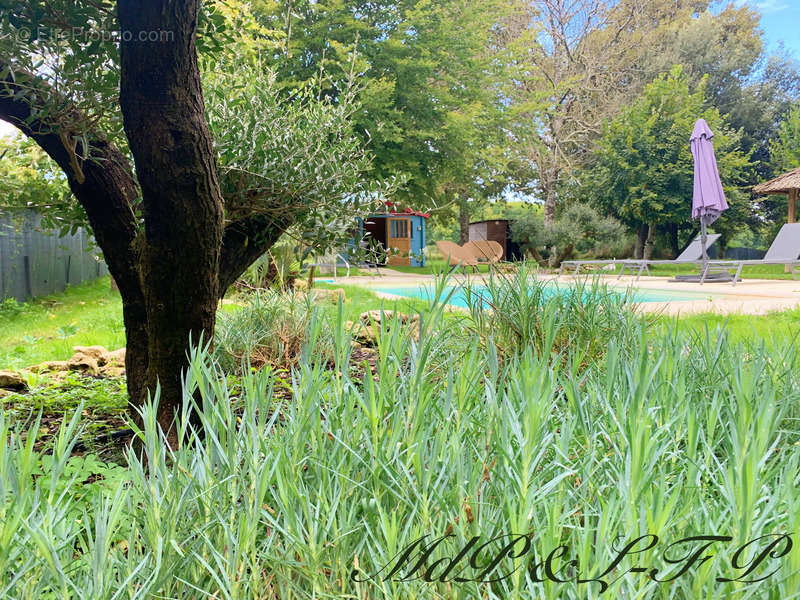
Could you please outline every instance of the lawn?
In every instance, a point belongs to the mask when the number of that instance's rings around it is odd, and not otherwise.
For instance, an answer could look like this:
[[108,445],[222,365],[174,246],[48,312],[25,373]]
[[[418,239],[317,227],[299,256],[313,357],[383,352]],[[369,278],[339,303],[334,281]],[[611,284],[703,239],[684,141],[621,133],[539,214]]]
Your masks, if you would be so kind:
[[[449,271],[451,268],[443,258],[433,257],[426,258],[426,265],[423,267],[399,266],[394,265],[387,268],[404,273],[419,274],[437,274]],[[477,267],[479,273],[489,273],[489,265],[482,264]],[[475,268],[467,267],[467,272],[471,273],[475,272]]]
[[715,338],[718,332],[724,331],[729,337],[732,342],[741,342],[747,344],[764,344],[770,347],[779,344],[796,340],[800,332],[800,309],[793,309],[760,316],[734,314],[730,315],[708,314],[695,314],[679,318],[669,317],[662,317],[660,321],[664,328],[689,332],[704,333],[707,329]]
[[[118,293],[110,289],[109,278],[101,278],[92,282],[70,287],[65,293],[38,299],[23,306],[9,303],[0,312],[0,368],[20,368],[51,360],[67,360],[72,354],[72,347],[76,345],[101,345],[112,350],[124,346],[125,342],[121,303]],[[695,331],[724,327],[733,340],[763,339],[768,344],[777,339],[792,335],[800,329],[800,309],[761,316],[729,315],[694,315],[678,319],[662,317],[663,325]],[[345,319],[353,321],[363,312],[380,308],[408,313],[418,312],[429,307],[426,301],[409,299],[388,300],[379,298],[374,292],[362,286],[317,282],[316,286],[323,289],[344,289],[347,300],[344,305]],[[336,310],[332,302],[322,307],[331,316]],[[229,305],[222,310],[233,310]]]
[[[414,274],[434,274],[449,270],[448,266],[436,247],[428,247],[428,254],[425,267],[395,266],[389,267],[397,271]],[[744,267],[740,276],[744,279],[771,279],[792,280],[792,274],[786,273],[783,265],[754,265]],[[650,271],[653,276],[670,277],[675,275],[699,272],[699,267],[695,265],[654,265],[650,267]],[[483,264],[478,266],[479,272],[486,273],[490,270],[488,265]],[[592,266],[582,267],[582,271],[591,270]],[[468,272],[473,272],[473,268],[468,268]],[[548,270],[543,268],[544,273]]]
[[[744,279],[773,279],[792,280],[792,274],[786,273],[783,265],[755,265],[753,266],[745,266],[742,271],[741,276]],[[680,274],[699,273],[701,268],[697,265],[687,265],[654,265],[650,267],[650,272],[652,276],[669,277]]]
[[72,356],[72,347],[76,345],[101,345],[113,350],[125,346],[125,335],[122,317],[122,305],[118,292],[111,289],[108,276],[90,282],[70,287],[63,293],[37,299],[23,305],[7,301],[0,307],[0,368],[19,368],[50,360],[65,360]]

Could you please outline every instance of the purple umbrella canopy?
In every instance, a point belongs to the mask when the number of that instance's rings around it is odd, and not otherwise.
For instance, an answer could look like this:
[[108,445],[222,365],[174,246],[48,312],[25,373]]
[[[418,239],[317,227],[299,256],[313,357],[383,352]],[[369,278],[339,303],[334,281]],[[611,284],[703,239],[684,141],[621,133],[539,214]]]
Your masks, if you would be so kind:
[[696,123],[690,139],[690,146],[694,161],[694,183],[692,209],[692,219],[701,219],[702,225],[709,225],[715,221],[723,211],[728,209],[721,181],[711,140],[713,133],[704,119],[700,118]]

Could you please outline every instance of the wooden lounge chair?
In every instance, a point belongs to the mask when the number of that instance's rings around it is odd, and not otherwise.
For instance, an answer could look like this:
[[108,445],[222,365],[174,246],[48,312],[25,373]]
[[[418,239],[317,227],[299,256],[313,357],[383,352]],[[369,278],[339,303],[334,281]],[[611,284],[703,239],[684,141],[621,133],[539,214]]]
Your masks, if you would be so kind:
[[740,277],[743,266],[764,265],[785,265],[790,267],[790,272],[796,281],[800,272],[800,223],[786,223],[781,229],[763,258],[758,260],[709,260],[703,268],[700,279],[701,284],[713,273],[730,273],[731,270],[735,269],[731,283],[735,286]]
[[464,244],[463,248],[473,254],[479,262],[487,262],[492,265],[501,261],[503,257],[504,251],[502,247],[498,242],[491,240],[476,240]]
[[478,261],[475,255],[469,250],[452,242],[445,241],[436,242],[437,247],[448,262],[448,265],[453,269],[460,266],[465,273],[467,267],[473,267],[477,272],[478,268]]

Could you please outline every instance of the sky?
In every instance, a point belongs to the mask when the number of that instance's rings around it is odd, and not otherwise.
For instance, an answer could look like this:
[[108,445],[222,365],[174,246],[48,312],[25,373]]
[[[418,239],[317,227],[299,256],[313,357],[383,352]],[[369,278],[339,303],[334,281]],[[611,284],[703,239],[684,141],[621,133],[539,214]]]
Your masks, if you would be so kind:
[[[758,10],[762,15],[761,26],[764,31],[768,51],[777,51],[782,41],[785,48],[795,59],[800,60],[800,0],[735,0],[735,4],[740,5],[746,4]],[[11,135],[16,131],[12,126],[0,121],[0,137]]]
[[768,50],[774,51],[778,49],[779,42],[783,42],[786,49],[793,55],[795,59],[800,60],[800,0],[737,0],[734,4],[741,5],[746,4],[762,13],[761,26],[764,31]]

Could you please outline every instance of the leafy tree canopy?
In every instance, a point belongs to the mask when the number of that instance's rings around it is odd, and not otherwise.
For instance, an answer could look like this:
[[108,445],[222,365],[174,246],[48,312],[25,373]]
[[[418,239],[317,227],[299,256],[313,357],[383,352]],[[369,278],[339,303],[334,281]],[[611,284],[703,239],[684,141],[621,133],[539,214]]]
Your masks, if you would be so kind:
[[747,154],[740,149],[741,133],[729,130],[717,109],[705,107],[704,85],[690,92],[688,76],[679,65],[647,86],[639,98],[606,123],[589,167],[582,172],[580,193],[589,198],[607,214],[614,215],[629,226],[636,227],[644,224],[660,226],[671,224],[691,226],[690,211],[693,188],[693,160],[688,142],[697,118],[705,118],[714,133],[713,142],[721,178],[731,207],[718,221],[716,227],[725,227],[725,223],[739,223],[750,214],[750,206],[738,189],[752,165]]
[[771,148],[774,162],[777,171],[783,171],[800,167],[800,101],[793,106],[780,126],[778,130],[777,140],[773,140]]
[[[272,30],[256,19],[248,4],[240,0],[213,0],[202,4],[198,29],[198,49],[209,125],[216,145],[218,174],[224,197],[227,223],[255,217],[268,218],[271,214],[292,215],[292,227],[298,235],[311,239],[321,248],[340,243],[347,232],[342,224],[360,214],[380,196],[394,189],[389,179],[379,184],[370,176],[371,162],[362,137],[355,134],[352,118],[358,107],[352,92],[353,79],[343,81],[343,92],[336,100],[318,95],[317,81],[298,82],[289,94],[280,94],[271,58],[284,42],[281,32]],[[117,44],[121,35],[114,2],[80,3],[63,0],[43,4],[0,1],[7,17],[0,27],[0,57],[13,57],[2,70],[24,77],[27,72],[50,84],[53,94],[36,116],[53,124],[75,144],[87,149],[90,144],[80,143],[91,129],[100,129],[127,154],[127,141],[122,131],[122,117],[117,100],[119,93],[119,54]],[[88,226],[85,213],[74,198],[64,194],[58,202],[38,203],[47,218],[56,218],[70,226]],[[77,165],[94,158],[89,155],[76,155]],[[138,204],[134,205],[140,227],[143,223]],[[20,195],[14,202],[26,201]]]

